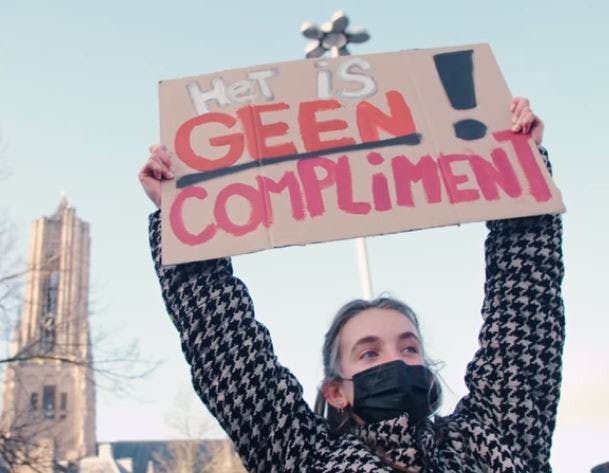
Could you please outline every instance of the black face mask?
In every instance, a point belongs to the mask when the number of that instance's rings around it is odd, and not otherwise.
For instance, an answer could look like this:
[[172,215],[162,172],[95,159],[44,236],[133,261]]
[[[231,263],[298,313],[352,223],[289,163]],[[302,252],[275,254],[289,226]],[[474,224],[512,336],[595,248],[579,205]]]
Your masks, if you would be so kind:
[[353,412],[368,423],[376,422],[392,418],[407,413],[414,422],[430,415],[435,408],[440,396],[440,389],[434,376],[428,368],[422,365],[412,366],[397,360],[376,366],[356,374],[352,378],[354,385],[354,399]]

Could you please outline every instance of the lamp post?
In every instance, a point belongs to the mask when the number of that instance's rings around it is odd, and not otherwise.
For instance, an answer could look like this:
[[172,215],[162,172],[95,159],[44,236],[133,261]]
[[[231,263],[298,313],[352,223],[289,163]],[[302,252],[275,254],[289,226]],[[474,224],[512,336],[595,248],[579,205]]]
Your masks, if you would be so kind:
[[[331,57],[335,57],[349,55],[348,44],[353,43],[363,43],[371,37],[366,30],[362,28],[347,29],[349,24],[349,19],[343,11],[339,10],[332,15],[331,20],[318,26],[312,22],[306,21],[301,25],[301,34],[311,40],[305,48],[305,57],[310,58],[319,58],[329,51]],[[364,238],[356,238],[358,258],[358,264],[363,297],[368,300],[372,298],[372,288],[366,242]]]

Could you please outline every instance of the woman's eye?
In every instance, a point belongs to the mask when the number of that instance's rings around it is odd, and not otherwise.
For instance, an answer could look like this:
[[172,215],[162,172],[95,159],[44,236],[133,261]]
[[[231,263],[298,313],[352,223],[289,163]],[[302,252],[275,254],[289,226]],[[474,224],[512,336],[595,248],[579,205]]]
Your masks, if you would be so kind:
[[402,351],[405,353],[414,354],[418,354],[419,352],[418,348],[415,346],[406,346],[408,347],[404,347]]
[[360,355],[361,360],[362,359],[369,359],[374,358],[378,355],[376,351],[370,350],[368,350],[364,352]]

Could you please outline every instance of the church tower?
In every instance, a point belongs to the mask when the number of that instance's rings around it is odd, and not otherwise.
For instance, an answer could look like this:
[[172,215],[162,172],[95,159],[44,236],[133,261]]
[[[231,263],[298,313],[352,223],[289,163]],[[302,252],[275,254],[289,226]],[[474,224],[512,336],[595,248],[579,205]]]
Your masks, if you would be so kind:
[[67,465],[87,456],[95,455],[95,396],[88,314],[89,264],[89,225],[78,218],[64,197],[54,214],[34,221],[31,230],[27,275],[21,314],[11,346],[11,356],[18,359],[8,366],[5,373],[4,404],[1,429],[17,443],[23,439],[24,446],[40,449],[43,445],[55,463]]

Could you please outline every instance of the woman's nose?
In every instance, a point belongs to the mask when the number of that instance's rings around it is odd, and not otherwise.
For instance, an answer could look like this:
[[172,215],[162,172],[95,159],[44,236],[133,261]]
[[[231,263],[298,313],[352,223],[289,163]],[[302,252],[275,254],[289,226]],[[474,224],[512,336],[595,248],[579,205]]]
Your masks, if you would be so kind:
[[387,363],[395,361],[401,361],[407,364],[412,364],[407,361],[409,360],[405,360],[403,355],[399,353],[394,353],[390,355],[384,361],[384,363]]

